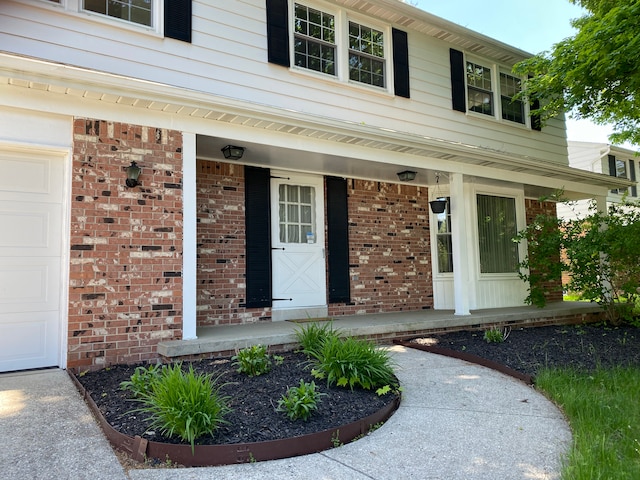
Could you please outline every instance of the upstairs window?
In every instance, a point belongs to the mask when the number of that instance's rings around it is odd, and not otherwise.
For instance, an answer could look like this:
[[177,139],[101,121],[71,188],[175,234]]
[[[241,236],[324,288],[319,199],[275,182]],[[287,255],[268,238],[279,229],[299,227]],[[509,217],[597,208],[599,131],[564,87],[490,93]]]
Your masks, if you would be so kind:
[[309,1],[291,2],[284,0],[266,0],[267,58],[270,63],[294,69],[298,72],[306,71],[323,77],[341,82],[368,86],[373,89],[410,99],[409,35],[404,31],[362,16],[358,12]]
[[153,6],[154,0],[83,0],[82,9],[88,11],[104,15],[126,21],[132,23],[149,27],[153,26]]
[[333,15],[295,3],[294,62],[296,66],[331,75],[337,75],[336,66],[336,42],[335,19]]
[[513,97],[521,92],[521,84],[522,82],[520,78],[501,72],[500,75],[500,95],[501,99],[502,119],[515,122],[522,124],[525,124],[524,102],[520,100],[514,100]]
[[[534,130],[541,130],[539,115],[533,115],[529,121],[529,106],[525,101],[514,99],[523,89],[523,79],[510,74],[505,66],[474,57],[456,49],[450,49],[450,64],[452,104],[452,109],[460,112],[477,114],[498,120],[527,126]],[[536,109],[536,102],[532,101],[531,106],[532,111]]]
[[[636,166],[634,160],[626,160],[618,158],[614,155],[608,155],[609,172],[610,176],[621,178],[629,179],[635,182],[636,180]],[[626,188],[616,189],[612,189],[610,193],[616,193],[622,195],[626,193],[633,197],[637,197],[637,185],[630,187],[628,191]]]
[[328,12],[296,2],[293,9],[293,66],[332,76],[342,81],[350,81],[382,88],[386,88],[386,33],[382,30],[350,20],[339,12]]
[[352,22],[349,22],[349,79],[354,81],[385,88],[384,33],[381,31]]
[[492,81],[492,76],[491,69],[476,63],[468,61],[466,64],[466,72],[468,95],[467,94],[468,108],[471,111],[491,116],[494,116]]

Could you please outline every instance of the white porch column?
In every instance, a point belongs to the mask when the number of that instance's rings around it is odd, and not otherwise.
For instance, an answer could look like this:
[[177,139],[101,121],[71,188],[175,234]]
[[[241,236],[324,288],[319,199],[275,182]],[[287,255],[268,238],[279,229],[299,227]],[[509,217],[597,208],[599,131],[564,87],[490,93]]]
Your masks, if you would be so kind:
[[197,198],[196,185],[196,138],[195,134],[183,132],[183,237],[183,270],[182,274],[183,290],[183,340],[196,339],[196,307],[197,303],[196,294],[196,282],[197,269],[196,250],[197,246],[196,221]]
[[470,315],[469,306],[469,260],[467,240],[466,211],[466,202],[464,191],[463,175],[458,173],[449,174],[451,214],[451,227],[453,266],[454,295],[455,315]]

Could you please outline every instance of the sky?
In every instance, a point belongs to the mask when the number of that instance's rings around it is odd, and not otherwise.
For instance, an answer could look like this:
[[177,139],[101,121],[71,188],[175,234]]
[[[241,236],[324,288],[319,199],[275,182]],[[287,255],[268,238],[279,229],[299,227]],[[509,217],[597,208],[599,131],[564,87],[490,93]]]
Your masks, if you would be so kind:
[[[569,21],[581,16],[585,11],[566,0],[485,0],[481,2],[474,0],[406,0],[406,2],[435,15],[533,54],[550,50],[554,44],[576,33]],[[567,140],[609,143],[608,137],[612,129],[606,126],[598,126],[586,120],[575,120],[567,116]],[[636,149],[628,145],[624,147]]]

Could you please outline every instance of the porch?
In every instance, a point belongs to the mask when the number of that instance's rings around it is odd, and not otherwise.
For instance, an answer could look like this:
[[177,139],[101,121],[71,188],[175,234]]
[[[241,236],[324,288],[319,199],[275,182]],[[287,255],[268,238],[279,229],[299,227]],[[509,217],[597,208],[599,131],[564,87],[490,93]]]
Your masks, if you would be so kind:
[[[471,311],[470,315],[455,315],[452,310],[428,310],[358,315],[342,316],[333,319],[334,327],[341,330],[345,335],[372,339],[379,343],[390,343],[395,339],[406,339],[426,334],[467,329],[481,329],[493,326],[522,326],[587,323],[597,321],[601,318],[601,308],[596,304],[584,302],[554,302],[541,309],[531,306],[488,309]],[[268,345],[272,351],[287,351],[297,347],[295,330],[305,324],[294,321],[275,322],[203,327],[197,329],[197,339],[169,341],[158,343],[158,354],[169,359],[219,357],[231,355],[240,349],[257,344]]]

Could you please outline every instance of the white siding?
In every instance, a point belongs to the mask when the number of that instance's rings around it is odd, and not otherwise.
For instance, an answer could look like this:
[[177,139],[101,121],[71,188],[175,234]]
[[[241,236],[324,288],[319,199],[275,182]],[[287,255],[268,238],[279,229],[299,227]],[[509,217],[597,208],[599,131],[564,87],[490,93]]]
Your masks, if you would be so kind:
[[0,2],[1,42],[16,53],[171,85],[254,103],[303,112],[316,116],[386,128],[418,135],[485,147],[498,151],[534,157],[566,165],[566,141],[563,121],[553,121],[540,133],[519,125],[466,115],[452,110],[449,68],[449,43],[408,30],[411,77],[411,100],[299,72],[268,63],[264,0],[228,1],[201,0],[193,2],[193,43],[189,44],[96,21],[88,16],[53,8],[38,0],[21,0]]

